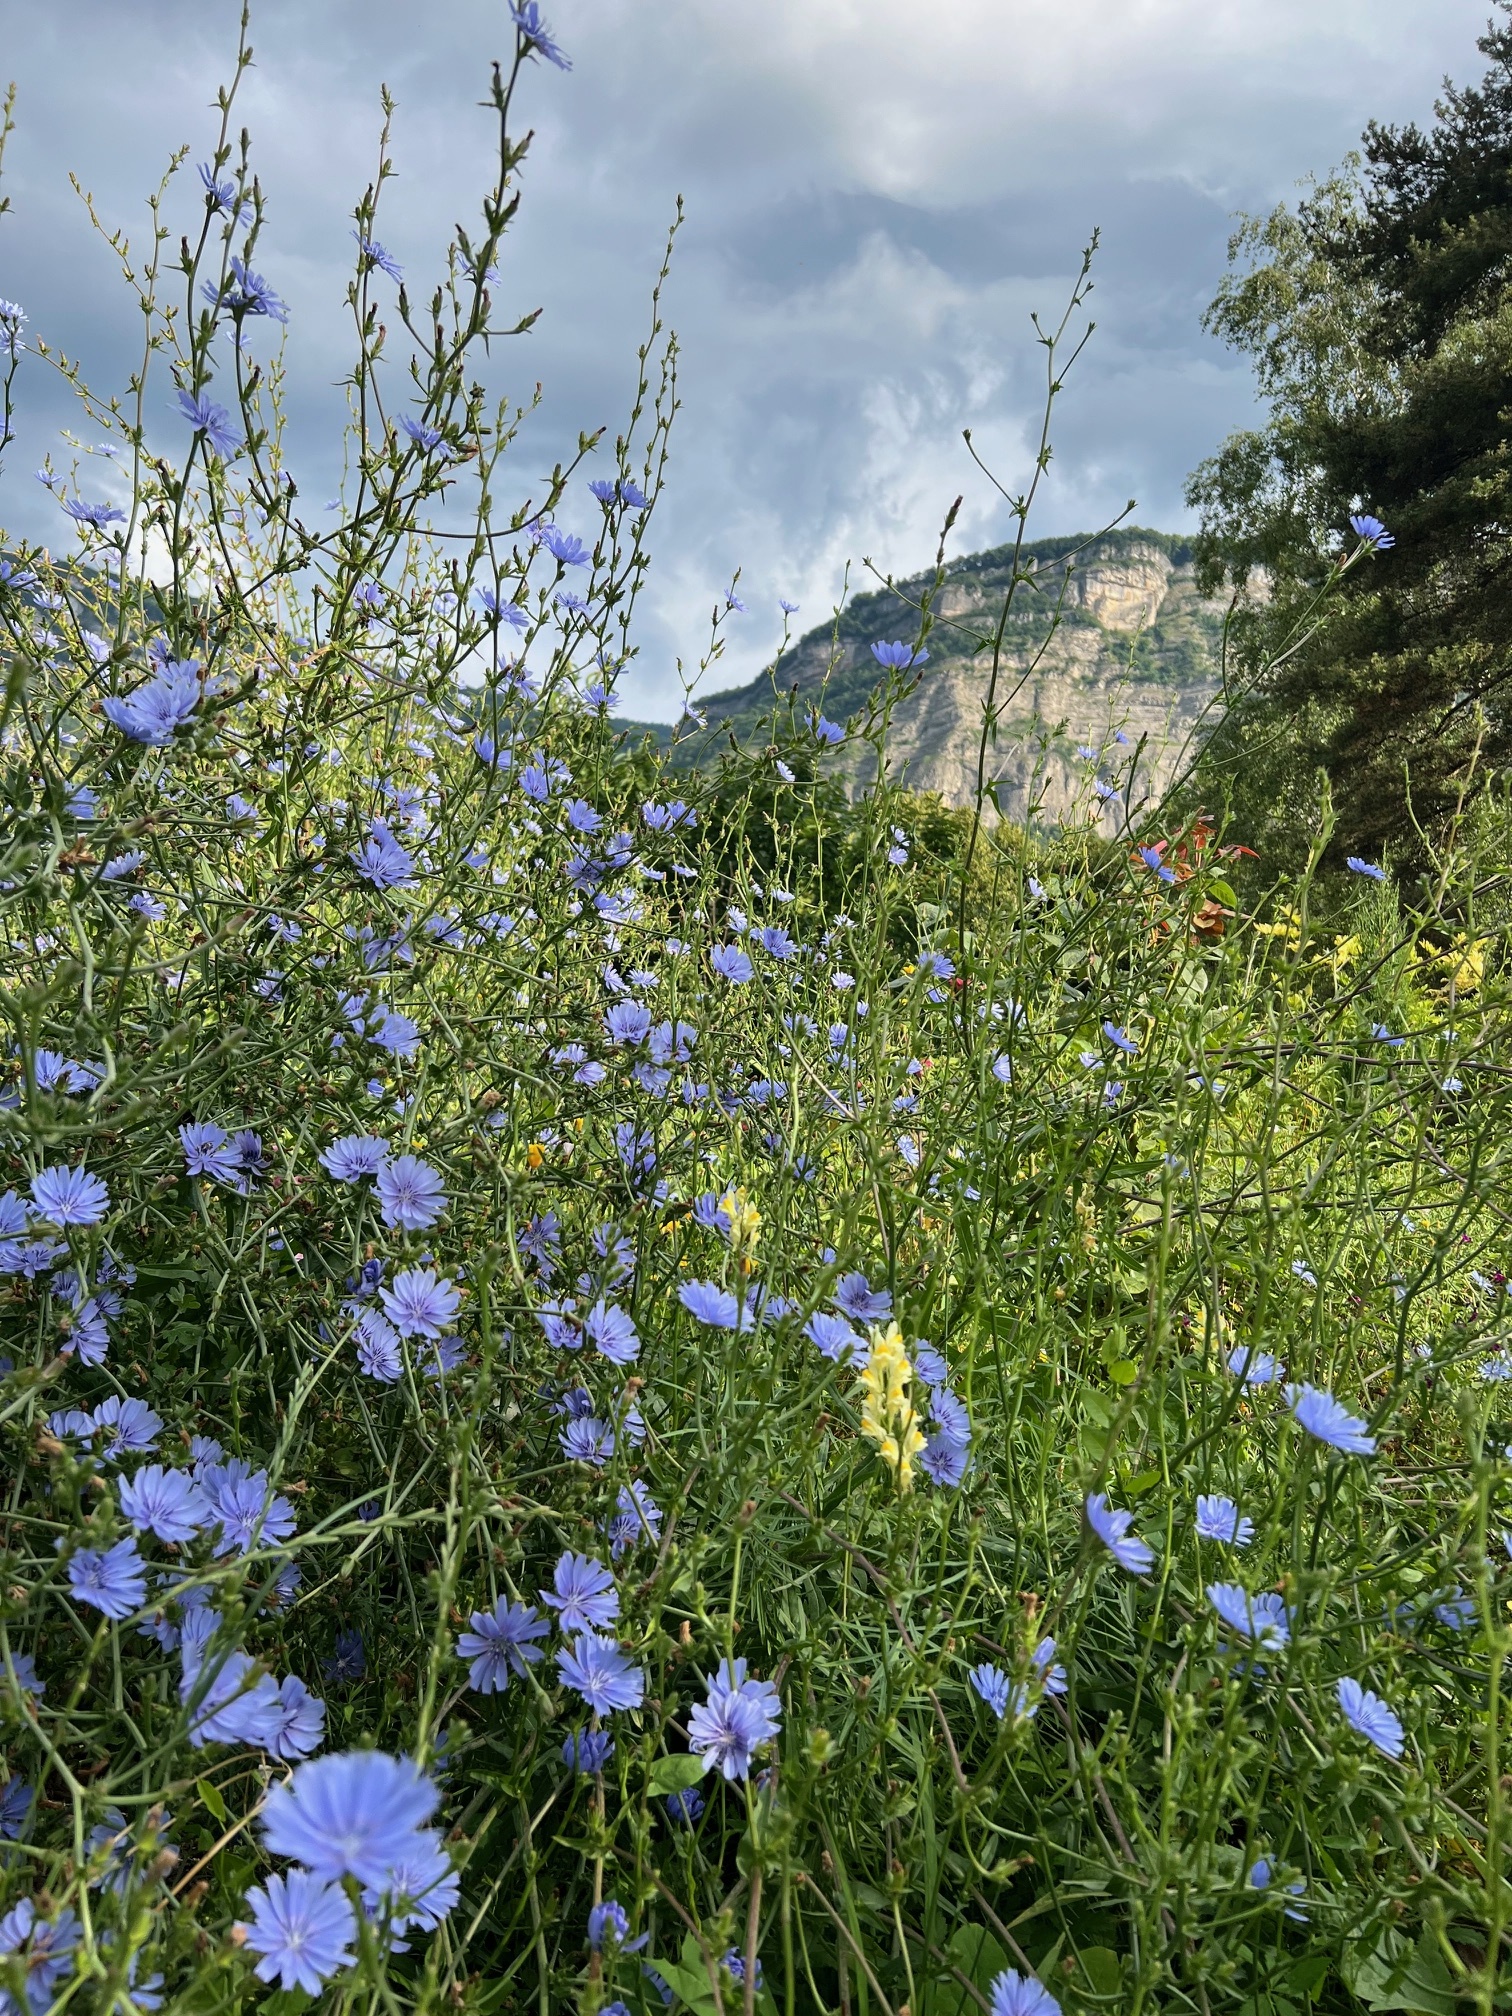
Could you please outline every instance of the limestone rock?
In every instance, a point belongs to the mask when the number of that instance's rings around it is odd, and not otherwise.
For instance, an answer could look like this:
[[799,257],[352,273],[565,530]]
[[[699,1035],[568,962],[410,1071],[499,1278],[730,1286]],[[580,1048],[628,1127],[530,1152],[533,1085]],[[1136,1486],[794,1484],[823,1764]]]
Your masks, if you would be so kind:
[[[993,641],[1012,574],[1010,547],[951,562],[935,611],[922,678],[894,707],[886,748],[888,769],[897,780],[961,806],[973,801],[989,692],[996,722],[988,736],[983,771],[1004,814],[1021,822],[1052,823],[1092,813],[1096,776],[1129,792],[1135,805],[1158,796],[1213,723],[1219,689],[1224,606],[1198,597],[1189,547],[1180,537],[1128,529],[1088,544],[1085,540],[1040,541],[1023,552],[1034,577],[1016,588],[993,675]],[[703,700],[712,738],[733,729],[743,741],[760,733],[762,720],[791,707],[800,720],[816,709],[834,721],[863,721],[882,673],[871,655],[873,641],[917,637],[916,605],[929,576],[854,598],[838,622],[804,635],[767,678]],[[856,789],[875,772],[871,751],[852,737],[829,759]],[[702,735],[687,746],[691,761],[699,757]]]

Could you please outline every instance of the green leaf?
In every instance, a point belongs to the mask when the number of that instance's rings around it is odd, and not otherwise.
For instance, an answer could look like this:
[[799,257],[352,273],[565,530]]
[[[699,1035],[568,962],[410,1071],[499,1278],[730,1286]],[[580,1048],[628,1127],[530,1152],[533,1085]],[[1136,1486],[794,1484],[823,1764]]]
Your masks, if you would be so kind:
[[1424,1932],[1418,1943],[1405,1976],[1396,1991],[1392,2002],[1377,2005],[1415,2012],[1415,2016],[1452,2016],[1461,2006],[1454,1992],[1447,1966],[1437,1945],[1429,1933]]
[[1139,1368],[1137,1362],[1127,1359],[1118,1359],[1108,1369],[1110,1378],[1115,1385],[1122,1387],[1132,1384],[1138,1376]]
[[701,2016],[715,2016],[717,2005],[707,1969],[696,1939],[689,1933],[684,1936],[681,1948],[679,1966],[674,1970],[657,1963],[658,1969],[678,1994]]
[[1093,1389],[1088,1388],[1080,1395],[1084,1410],[1098,1428],[1105,1429],[1110,1427],[1114,1418],[1113,1410],[1105,1399]]
[[653,1796],[665,1795],[690,1789],[706,1774],[703,1760],[691,1754],[677,1754],[663,1757],[657,1760],[651,1771],[648,1783],[649,1793]]
[[716,2006],[707,1973],[700,1960],[695,1969],[658,1959],[655,1964],[657,1971],[672,1989],[680,2004],[684,2004],[700,2016],[715,2016]]
[[224,1826],[227,1816],[227,1809],[221,1792],[210,1780],[201,1778],[196,1783],[196,1789],[202,1803],[217,1821]]
[[[994,1980],[1009,1964],[1007,1957],[997,1940],[983,1928],[967,1925],[956,1927],[949,1943],[949,1958],[984,1993]],[[963,1991],[961,2007],[964,2016],[974,2007]]]
[[1445,1964],[1430,1935],[1425,1932],[1414,1948],[1401,1933],[1389,1929],[1382,1932],[1373,1947],[1358,1946],[1348,1951],[1340,1969],[1349,1988],[1373,2012],[1402,2011],[1411,2016],[1453,2016],[1458,2005]]
[[1299,1960],[1290,1970],[1286,1978],[1287,1987],[1308,1998],[1313,1998],[1327,1977],[1331,1963],[1327,1955],[1315,1954]]
[[1107,1999],[1120,1995],[1123,1982],[1122,1965],[1118,1955],[1111,1949],[1103,1946],[1092,1946],[1078,1951],[1077,1962],[1094,1994]]

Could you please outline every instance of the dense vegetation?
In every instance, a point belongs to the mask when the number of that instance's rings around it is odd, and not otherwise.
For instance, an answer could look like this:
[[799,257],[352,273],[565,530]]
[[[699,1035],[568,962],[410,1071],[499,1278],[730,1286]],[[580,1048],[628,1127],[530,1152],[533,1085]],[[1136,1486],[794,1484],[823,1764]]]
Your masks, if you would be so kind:
[[[1363,858],[1340,887],[1317,876],[1327,828],[1265,905],[1254,865],[1203,820],[1116,831],[1116,747],[1084,819],[1035,842],[883,788],[850,806],[815,769],[832,737],[884,738],[913,644],[850,722],[794,717],[686,779],[614,722],[674,400],[669,342],[654,312],[631,422],[508,508],[511,409],[490,410],[469,375],[525,166],[510,124],[519,79],[562,57],[530,0],[517,0],[515,55],[493,79],[500,178],[421,309],[376,234],[382,181],[358,203],[351,471],[341,513],[311,526],[285,474],[275,397],[282,302],[255,264],[262,200],[230,122],[191,189],[168,183],[146,254],[127,254],[149,365],[117,405],[79,395],[116,456],[55,474],[71,558],[10,545],[0,571],[4,666],[0,848],[0,1321],[0,2009],[271,2011],[808,2011],[861,2016],[1503,2009],[1512,1986],[1506,1755],[1512,1344],[1505,1273],[1512,1058],[1496,875],[1449,832],[1432,879],[1408,887]],[[10,303],[6,401],[51,361]],[[921,582],[916,641],[947,577]]]

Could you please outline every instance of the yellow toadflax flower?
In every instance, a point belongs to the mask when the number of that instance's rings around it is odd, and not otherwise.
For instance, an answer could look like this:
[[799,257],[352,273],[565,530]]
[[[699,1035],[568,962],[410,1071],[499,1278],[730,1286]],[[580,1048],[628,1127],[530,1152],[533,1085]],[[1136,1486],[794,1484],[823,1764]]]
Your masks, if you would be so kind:
[[862,1432],[876,1443],[883,1460],[895,1473],[901,1493],[911,1491],[915,1457],[924,1447],[925,1439],[908,1395],[912,1369],[896,1321],[883,1330],[879,1325],[872,1328],[869,1361],[860,1377],[863,1391]]
[[743,1271],[749,1271],[759,1234],[761,1215],[742,1187],[732,1187],[719,1199],[718,1210],[729,1224],[729,1236],[732,1252],[740,1261]]

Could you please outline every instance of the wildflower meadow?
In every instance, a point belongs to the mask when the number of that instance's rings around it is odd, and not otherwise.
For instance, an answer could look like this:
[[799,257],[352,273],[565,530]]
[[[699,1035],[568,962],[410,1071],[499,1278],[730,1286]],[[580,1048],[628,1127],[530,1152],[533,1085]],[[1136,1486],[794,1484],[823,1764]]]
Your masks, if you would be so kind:
[[[0,1485],[0,2011],[424,2011],[930,2016],[1507,2009],[1512,1993],[1504,1661],[1512,1644],[1512,1337],[1506,1283],[1512,1046],[1502,962],[1507,874],[1456,821],[1410,877],[1373,858],[1325,873],[1326,813],[1303,871],[1279,886],[1216,812],[1141,799],[1137,747],[1097,750],[1083,815],[1044,832],[966,815],[953,827],[887,776],[889,712],[928,671],[936,592],[876,646],[875,699],[845,722],[776,698],[765,733],[693,768],[615,720],[678,394],[654,273],[633,412],[541,485],[509,459],[523,406],[484,397],[473,360],[511,354],[497,299],[529,167],[519,100],[573,82],[536,0],[515,0],[508,56],[484,83],[498,178],[432,278],[409,278],[382,243],[383,170],[354,208],[347,478],[335,511],[299,493],[280,407],[282,347],[300,340],[259,246],[264,200],[234,114],[248,30],[206,159],[174,159],[141,241],[110,241],[142,320],[141,370],[108,396],[45,342],[45,304],[0,301],[2,434],[39,373],[63,372],[78,396],[79,448],[41,472],[58,511],[51,547],[0,537]],[[827,775],[828,747],[866,741],[879,783],[850,802]],[[1376,564],[1392,532],[1362,513],[1329,578]],[[1007,686],[984,635],[983,763]],[[706,664],[741,598],[719,592]]]

